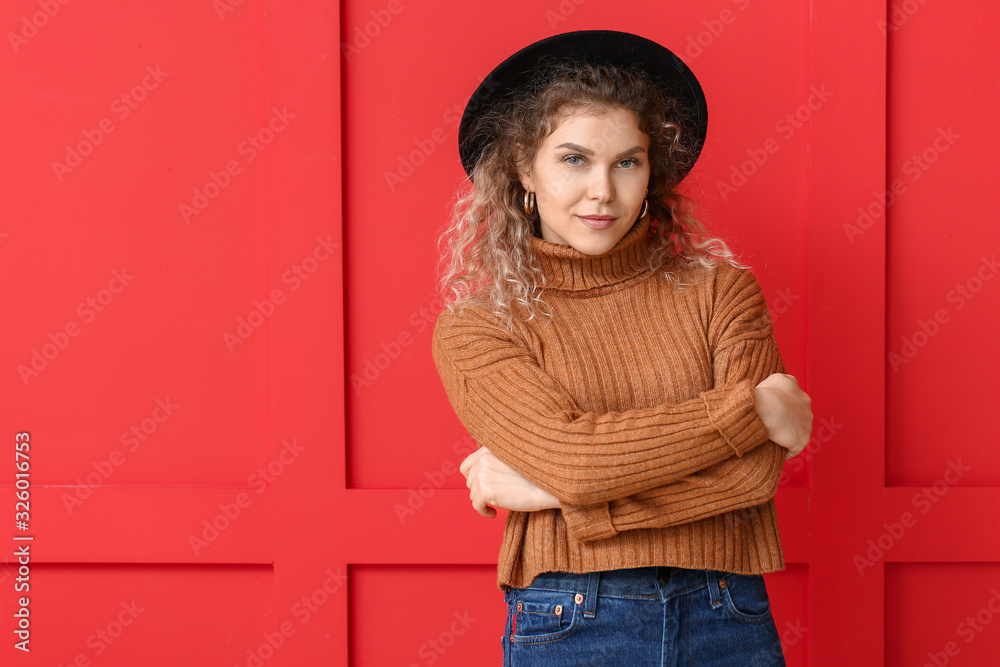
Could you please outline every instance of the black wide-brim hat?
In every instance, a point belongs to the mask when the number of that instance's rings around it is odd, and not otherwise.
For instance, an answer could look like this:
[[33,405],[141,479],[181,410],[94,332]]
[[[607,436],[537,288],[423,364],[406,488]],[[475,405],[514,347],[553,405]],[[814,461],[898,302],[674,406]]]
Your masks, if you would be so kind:
[[679,101],[684,111],[694,125],[695,139],[692,158],[678,180],[683,179],[695,162],[703,146],[707,131],[707,103],[701,87],[693,72],[672,52],[658,43],[631,33],[606,30],[583,30],[554,35],[524,47],[499,64],[479,85],[467,104],[459,127],[458,142],[462,164],[470,179],[475,164],[492,141],[492,137],[476,128],[476,121],[485,113],[503,104],[529,84],[540,67],[549,62],[566,60],[591,63],[603,63],[640,69],[656,83],[666,87]]

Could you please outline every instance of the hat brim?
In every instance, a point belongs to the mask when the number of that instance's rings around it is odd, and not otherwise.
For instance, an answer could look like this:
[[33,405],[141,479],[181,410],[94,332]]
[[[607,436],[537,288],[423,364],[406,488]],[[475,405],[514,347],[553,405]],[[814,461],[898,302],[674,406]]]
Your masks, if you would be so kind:
[[[476,122],[483,114],[526,85],[544,62],[551,60],[571,60],[639,67],[656,83],[668,87],[679,99],[695,126],[692,166],[701,152],[707,133],[707,104],[702,88],[692,71],[671,51],[656,42],[631,33],[606,30],[582,30],[551,36],[524,47],[499,64],[479,85],[467,104],[463,114],[458,133],[459,152],[464,169],[471,179],[474,166],[490,143],[490,137],[475,133]],[[687,169],[680,176],[680,180],[688,173]]]

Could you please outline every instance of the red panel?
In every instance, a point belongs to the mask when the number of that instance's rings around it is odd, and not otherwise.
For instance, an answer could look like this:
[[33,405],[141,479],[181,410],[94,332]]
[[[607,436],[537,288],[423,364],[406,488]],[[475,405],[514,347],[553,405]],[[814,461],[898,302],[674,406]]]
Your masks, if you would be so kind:
[[783,572],[765,575],[765,581],[772,608],[772,614],[781,639],[781,649],[788,667],[801,667],[809,664],[809,648],[810,626],[808,598],[809,584],[809,573],[807,565],[791,564]]
[[868,535],[877,534],[884,514],[884,377],[871,369],[883,368],[885,304],[884,283],[884,229],[874,224],[852,245],[846,237],[843,226],[854,219],[856,207],[885,185],[885,37],[878,24],[885,19],[885,4],[860,1],[811,3],[809,66],[811,82],[835,92],[810,126],[809,196],[810,278],[809,347],[810,390],[816,419],[828,419],[841,427],[812,457],[810,472],[810,666],[881,665],[884,656],[882,567],[878,566],[860,577],[852,560]]
[[[351,665],[358,667],[381,667],[385,665],[449,665],[500,664],[502,660],[501,642],[506,615],[503,593],[497,590],[495,566],[442,565],[428,566],[387,565],[352,567],[350,571]],[[387,631],[391,632],[391,641],[387,641]]]
[[[265,162],[240,152],[240,144],[268,122],[270,110],[263,105],[263,72],[245,57],[257,52],[261,5],[251,6],[222,24],[210,8],[109,4],[106,11],[65,6],[15,53],[6,51],[1,84],[4,89],[3,153],[18,156],[5,175],[7,223],[4,245],[17,269],[6,277],[0,305],[4,312],[25,314],[17,327],[3,326],[1,341],[11,360],[6,382],[20,423],[53,454],[36,469],[37,482],[74,485],[113,458],[121,460],[102,481],[107,484],[241,484],[266,458],[270,445],[267,435],[266,335],[258,334],[230,351],[223,338],[266,292],[266,221],[253,190]],[[231,159],[241,170],[206,208],[186,222],[181,211]],[[41,9],[36,2],[4,3],[2,25],[14,26]]]
[[994,343],[1000,324],[1000,265],[997,258],[1000,236],[994,213],[1000,205],[993,164],[1000,135],[998,127],[1000,66],[990,26],[1000,21],[1000,5],[979,1],[958,10],[929,2],[917,12],[900,14],[907,19],[890,37],[888,179],[898,192],[884,217],[888,224],[887,279],[887,484],[930,484],[958,454],[969,468],[959,485],[1000,485],[1000,467],[997,462],[994,414],[1000,391],[988,378],[1000,376],[1000,351]]
[[996,664],[1000,642],[1000,564],[988,563],[940,564],[936,563],[894,564],[886,569],[886,652],[884,664],[888,667],[908,667],[912,665],[932,665],[936,667],[977,667]]
[[885,520],[876,532],[864,536],[864,543],[857,546],[857,553],[869,558],[868,551],[872,549],[876,561],[880,557],[887,561],[915,562],[924,561],[938,562],[987,561],[1000,562],[1000,544],[985,527],[1000,523],[1000,489],[993,487],[966,487],[950,486],[939,482],[925,487],[894,487],[886,489],[886,505]]
[[[113,621],[119,603],[136,599],[147,609],[93,665],[346,664],[346,568],[338,491],[343,492],[343,402],[339,140],[338,8],[300,3],[224,2],[179,6],[109,3],[83,5],[29,1],[4,3],[0,16],[8,44],[0,53],[1,146],[6,156],[2,182],[6,215],[0,233],[3,327],[6,375],[0,425],[10,465],[0,472],[0,500],[13,513],[13,434],[31,432],[31,575],[32,653],[3,646],[1,664],[68,664],[86,646],[87,635]],[[0,607],[9,615],[17,602],[8,570]]]
[[[263,634],[274,626],[272,572],[269,566],[91,565],[45,564],[32,569],[31,631],[29,664],[53,666],[88,665],[229,665],[243,661],[241,646],[255,646]],[[1,581],[5,593],[0,605],[5,618],[12,618],[17,607],[12,592],[16,573],[8,566]],[[3,648],[4,664],[14,664],[13,638]]]

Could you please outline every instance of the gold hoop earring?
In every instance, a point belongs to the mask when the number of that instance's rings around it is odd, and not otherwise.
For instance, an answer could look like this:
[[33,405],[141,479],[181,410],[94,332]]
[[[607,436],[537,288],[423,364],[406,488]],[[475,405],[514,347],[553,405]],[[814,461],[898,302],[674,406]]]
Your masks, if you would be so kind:
[[530,191],[526,191],[524,195],[524,209],[526,214],[530,216],[534,212],[535,208],[535,193]]
[[643,207],[641,212],[639,218],[644,218],[647,216],[649,207],[648,204],[648,199],[644,198]]

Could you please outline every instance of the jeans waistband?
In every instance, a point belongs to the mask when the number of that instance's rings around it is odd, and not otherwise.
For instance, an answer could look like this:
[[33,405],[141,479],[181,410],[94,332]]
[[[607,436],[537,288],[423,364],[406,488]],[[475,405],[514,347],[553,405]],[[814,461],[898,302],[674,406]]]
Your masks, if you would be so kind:
[[617,595],[668,596],[686,591],[705,585],[715,578],[715,571],[711,570],[682,568],[667,566],[627,568],[587,573],[547,572],[538,575],[528,587],[532,589],[545,590],[574,591],[584,594],[588,600],[596,598],[594,591],[601,595]]

